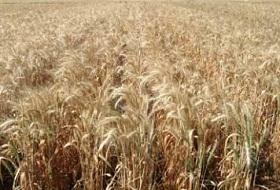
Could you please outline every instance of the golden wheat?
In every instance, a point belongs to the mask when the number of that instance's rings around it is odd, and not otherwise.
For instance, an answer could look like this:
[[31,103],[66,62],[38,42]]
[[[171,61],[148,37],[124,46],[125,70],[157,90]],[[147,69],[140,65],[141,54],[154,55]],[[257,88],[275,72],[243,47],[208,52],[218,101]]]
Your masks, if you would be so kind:
[[201,0],[199,1],[128,1],[58,2],[35,4],[29,2],[18,4],[0,4],[0,185],[0,189],[46,190],[119,189],[186,189],[190,190],[203,189],[280,189],[279,132],[279,79],[280,75],[279,52],[280,11],[278,2],[261,2],[211,1]]

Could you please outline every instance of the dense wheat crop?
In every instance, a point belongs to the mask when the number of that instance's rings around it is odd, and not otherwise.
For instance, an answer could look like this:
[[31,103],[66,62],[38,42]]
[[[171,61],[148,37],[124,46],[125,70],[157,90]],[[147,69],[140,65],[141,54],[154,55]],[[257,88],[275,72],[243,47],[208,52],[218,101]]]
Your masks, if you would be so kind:
[[0,4],[0,189],[45,190],[163,190],[181,190],[218,189],[224,190],[263,189],[280,189],[280,95],[280,2],[190,1],[163,2],[155,1],[93,1],[95,2],[33,3]]

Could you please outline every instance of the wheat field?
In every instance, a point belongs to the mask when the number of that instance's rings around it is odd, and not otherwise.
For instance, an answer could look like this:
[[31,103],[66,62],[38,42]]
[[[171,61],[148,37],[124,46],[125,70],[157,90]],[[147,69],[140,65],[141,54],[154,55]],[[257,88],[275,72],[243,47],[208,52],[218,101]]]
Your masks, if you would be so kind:
[[168,1],[72,1],[68,0],[54,1],[35,0],[15,1],[1,0],[0,5],[0,190],[182,190],[243,190],[280,189],[280,52],[280,1],[248,1],[204,0],[192,1],[188,0]]

